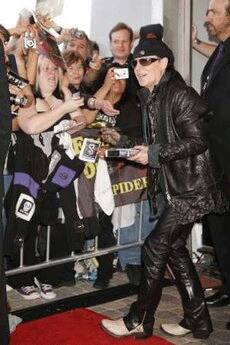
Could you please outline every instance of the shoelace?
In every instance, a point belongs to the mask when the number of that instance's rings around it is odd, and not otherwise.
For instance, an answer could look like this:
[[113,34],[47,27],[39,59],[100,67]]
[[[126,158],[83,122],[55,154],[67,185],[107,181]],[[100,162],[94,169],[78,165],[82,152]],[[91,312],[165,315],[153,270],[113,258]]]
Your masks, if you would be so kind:
[[26,292],[27,294],[27,292],[31,292],[35,291],[35,287],[33,286],[25,286],[27,287],[22,287],[22,290]]
[[44,292],[46,292],[50,291],[51,293],[52,289],[52,286],[49,284],[42,284],[42,286],[41,287]]

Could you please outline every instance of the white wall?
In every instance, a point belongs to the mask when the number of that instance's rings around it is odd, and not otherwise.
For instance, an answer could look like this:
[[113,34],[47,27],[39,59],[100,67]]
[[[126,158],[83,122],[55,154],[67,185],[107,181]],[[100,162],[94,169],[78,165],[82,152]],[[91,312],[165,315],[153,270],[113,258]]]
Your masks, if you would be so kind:
[[164,14],[163,20],[164,30],[164,39],[165,41],[173,51],[175,58],[175,67],[181,74],[188,84],[190,84],[191,78],[191,68],[190,63],[191,47],[190,43],[191,15],[191,0],[164,0],[163,14]]
[[[209,0],[193,0],[193,23],[197,25],[198,29],[198,37],[203,41],[208,41],[208,37],[206,28],[204,26],[205,16],[207,8],[208,8]],[[207,58],[197,52],[193,49],[192,56],[192,85],[199,93],[200,91],[200,79],[203,68],[207,61]]]
[[[92,12],[91,31],[90,36],[100,44],[101,54],[105,56],[110,56],[110,53],[108,45],[109,41],[108,34],[112,27],[119,22],[124,22],[131,26],[134,30],[138,30],[141,26],[146,25],[152,23],[152,19],[157,20],[162,19],[161,6],[158,5],[163,2],[160,0],[114,0],[110,1],[106,0],[92,0]],[[158,3],[156,7],[152,8],[156,2]]]

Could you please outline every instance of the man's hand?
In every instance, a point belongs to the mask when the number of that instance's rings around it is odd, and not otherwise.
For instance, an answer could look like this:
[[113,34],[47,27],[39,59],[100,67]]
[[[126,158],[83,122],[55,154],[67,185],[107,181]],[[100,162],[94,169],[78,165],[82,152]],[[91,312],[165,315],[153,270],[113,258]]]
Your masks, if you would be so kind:
[[128,158],[127,159],[143,165],[147,165],[148,163],[148,146],[140,145],[142,146],[137,146],[133,147],[133,149],[139,151],[134,155],[133,155]]
[[196,25],[192,25],[192,43],[194,43],[197,39],[198,34],[198,30]]
[[113,145],[116,145],[119,141],[121,136],[115,129],[111,128],[102,128],[101,131],[101,137],[104,142],[109,143]]

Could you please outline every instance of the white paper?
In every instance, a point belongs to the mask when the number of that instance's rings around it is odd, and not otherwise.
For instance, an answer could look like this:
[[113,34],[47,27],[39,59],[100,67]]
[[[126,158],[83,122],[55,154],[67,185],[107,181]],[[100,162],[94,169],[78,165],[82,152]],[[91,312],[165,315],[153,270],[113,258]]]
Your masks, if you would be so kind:
[[61,15],[63,10],[64,0],[37,0],[36,5],[36,9],[35,11],[42,15],[47,15],[52,18],[57,16]]

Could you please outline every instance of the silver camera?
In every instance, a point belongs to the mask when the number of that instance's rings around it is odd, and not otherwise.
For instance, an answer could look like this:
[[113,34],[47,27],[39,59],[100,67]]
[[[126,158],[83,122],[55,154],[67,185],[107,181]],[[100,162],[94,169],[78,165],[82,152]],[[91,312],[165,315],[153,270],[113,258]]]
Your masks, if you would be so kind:
[[24,47],[25,49],[29,49],[36,48],[36,40],[33,36],[32,38],[29,33],[25,33],[24,40]]
[[116,80],[124,79],[128,79],[129,77],[129,69],[127,68],[114,68],[114,76]]
[[105,157],[108,158],[128,158],[136,154],[137,154],[138,150],[137,149],[129,148],[112,148],[105,150]]

